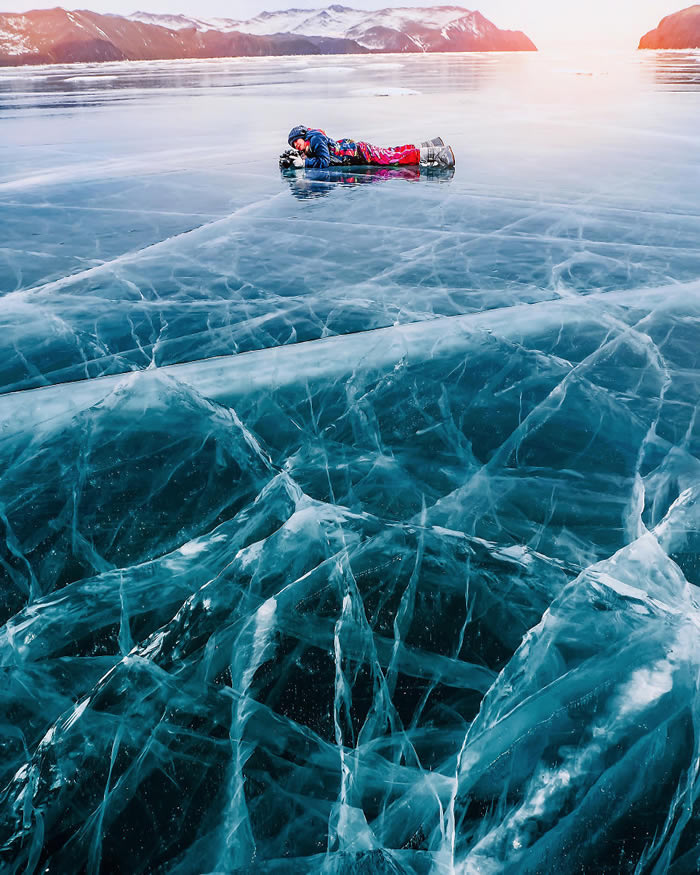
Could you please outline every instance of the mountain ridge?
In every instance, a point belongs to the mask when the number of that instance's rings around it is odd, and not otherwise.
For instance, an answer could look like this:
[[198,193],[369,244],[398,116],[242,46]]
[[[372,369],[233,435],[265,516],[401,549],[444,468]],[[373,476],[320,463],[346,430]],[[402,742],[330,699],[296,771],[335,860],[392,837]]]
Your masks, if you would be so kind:
[[293,9],[262,13],[249,20],[210,19],[140,12],[127,16],[58,7],[21,13],[0,13],[0,66],[101,61],[177,59],[308,54],[389,53],[450,51],[537,51],[534,45],[523,32],[499,29],[479,12],[456,6],[418,7],[390,7],[369,12],[334,4],[322,9]]

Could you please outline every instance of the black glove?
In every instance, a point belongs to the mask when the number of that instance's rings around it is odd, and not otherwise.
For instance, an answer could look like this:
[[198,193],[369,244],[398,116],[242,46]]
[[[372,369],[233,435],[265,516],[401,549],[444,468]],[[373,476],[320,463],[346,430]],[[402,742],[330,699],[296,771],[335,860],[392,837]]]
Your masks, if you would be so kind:
[[282,169],[297,168],[303,168],[305,165],[305,158],[301,153],[293,149],[289,149],[282,153],[279,159],[279,166]]

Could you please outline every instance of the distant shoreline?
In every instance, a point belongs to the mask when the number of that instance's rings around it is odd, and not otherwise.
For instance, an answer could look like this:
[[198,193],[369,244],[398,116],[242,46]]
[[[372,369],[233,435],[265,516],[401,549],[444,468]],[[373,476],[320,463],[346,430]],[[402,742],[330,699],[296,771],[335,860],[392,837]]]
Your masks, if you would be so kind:
[[[195,64],[217,61],[253,61],[310,58],[308,59],[344,58],[389,57],[393,58],[402,57],[413,60],[424,57],[461,57],[466,56],[475,57],[480,55],[497,56],[504,55],[508,56],[521,54],[530,55],[543,53],[539,49],[535,52],[531,51],[487,50],[477,51],[408,53],[376,52],[339,54],[335,53],[308,55],[297,54],[277,55],[247,55],[186,58],[167,58],[133,59],[93,61],[53,62],[10,64],[0,62],[0,70],[37,69],[50,69],[58,67],[68,67],[75,68],[99,65],[117,65],[162,64],[169,63],[176,64],[184,62]],[[637,49],[629,49],[630,52],[637,52]]]

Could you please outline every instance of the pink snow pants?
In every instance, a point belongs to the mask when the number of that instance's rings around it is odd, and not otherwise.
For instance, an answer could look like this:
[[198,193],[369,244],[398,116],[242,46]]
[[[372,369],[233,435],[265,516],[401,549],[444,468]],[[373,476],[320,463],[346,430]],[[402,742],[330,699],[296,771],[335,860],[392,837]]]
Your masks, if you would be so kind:
[[380,148],[364,142],[356,142],[358,153],[367,164],[384,166],[389,165],[418,165],[420,162],[420,149],[413,145],[406,145],[384,148]]

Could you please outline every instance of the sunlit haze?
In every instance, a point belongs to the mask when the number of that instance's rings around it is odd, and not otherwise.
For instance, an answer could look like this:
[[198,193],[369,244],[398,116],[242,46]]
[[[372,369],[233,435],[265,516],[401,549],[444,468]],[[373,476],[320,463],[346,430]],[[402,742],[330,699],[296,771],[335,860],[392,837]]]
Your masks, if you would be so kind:
[[[542,49],[574,44],[602,47],[634,48],[643,34],[656,26],[662,17],[677,11],[687,5],[680,0],[595,0],[568,2],[557,0],[531,0],[527,3],[510,0],[479,0],[477,4],[465,3],[466,8],[476,8],[501,28],[522,30]],[[310,0],[247,0],[230,4],[222,0],[143,0],[89,0],[85,3],[66,2],[67,8],[88,8],[95,11],[128,14],[137,10],[159,13],[180,13],[201,16],[217,16],[237,19],[251,17],[263,11],[296,7],[321,8],[329,3]],[[49,8],[64,4],[52,0],[0,0],[0,11],[19,12],[37,8]],[[393,4],[374,0],[343,0],[343,4],[357,8],[377,9]],[[429,6],[427,0],[397,0],[396,6]]]

